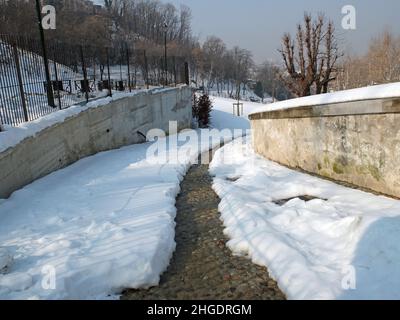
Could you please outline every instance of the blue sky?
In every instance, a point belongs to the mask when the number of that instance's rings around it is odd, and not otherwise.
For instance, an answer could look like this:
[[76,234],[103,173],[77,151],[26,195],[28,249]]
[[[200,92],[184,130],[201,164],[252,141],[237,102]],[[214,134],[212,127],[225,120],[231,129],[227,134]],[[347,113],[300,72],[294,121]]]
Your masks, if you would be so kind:
[[[215,35],[221,38],[230,46],[238,45],[252,51],[257,63],[266,60],[279,60],[279,55],[277,50],[280,46],[280,38],[286,31],[294,32],[297,23],[301,21],[305,11],[315,14],[322,12],[335,22],[336,26],[344,51],[359,54],[367,50],[370,39],[386,29],[398,34],[400,33],[400,0],[394,0],[254,0],[160,0],[164,2],[170,2],[176,5],[184,4],[190,7],[193,13],[193,31],[203,40],[209,35]],[[357,29],[349,31],[343,30],[341,26],[342,15],[341,10],[344,5],[354,5],[357,11]]]
[[[361,53],[366,51],[371,37],[375,36],[385,29],[389,29],[395,33],[400,33],[400,0],[394,0],[290,0],[170,0],[174,4],[184,4],[190,7],[193,13],[193,31],[203,39],[208,35],[213,34],[222,38],[229,46],[238,45],[252,51],[257,63],[267,59],[276,60],[280,57],[277,51],[280,45],[280,39],[284,32],[290,31],[294,32],[297,23],[301,21],[304,11],[314,13],[323,12],[334,21],[344,49],[353,53]],[[341,12],[342,6],[350,4],[355,6],[357,14],[357,29],[350,31],[341,29],[341,21],[343,16]]]

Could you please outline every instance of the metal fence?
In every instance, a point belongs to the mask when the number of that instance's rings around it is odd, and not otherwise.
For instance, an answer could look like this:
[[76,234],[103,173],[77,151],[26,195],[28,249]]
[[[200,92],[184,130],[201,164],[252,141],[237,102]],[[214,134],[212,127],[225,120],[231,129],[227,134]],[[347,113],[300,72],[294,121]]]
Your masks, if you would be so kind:
[[167,56],[167,61],[164,56],[149,55],[146,50],[136,50],[126,44],[121,44],[113,48],[71,45],[58,41],[51,41],[44,48],[39,40],[18,36],[0,35],[0,124],[16,126],[24,122],[31,121],[50,113],[89,100],[112,95],[114,91],[127,92],[152,86],[173,86],[182,83],[188,83],[188,65],[183,57]]

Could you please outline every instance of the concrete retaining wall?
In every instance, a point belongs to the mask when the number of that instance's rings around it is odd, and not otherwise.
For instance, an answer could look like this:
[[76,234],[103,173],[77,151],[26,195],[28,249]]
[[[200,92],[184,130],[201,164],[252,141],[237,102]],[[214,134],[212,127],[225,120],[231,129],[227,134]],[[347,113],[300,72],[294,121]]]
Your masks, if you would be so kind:
[[14,191],[54,171],[69,165],[83,158],[100,152],[118,148],[128,145],[143,142],[144,138],[137,131],[146,134],[150,129],[157,128],[162,129],[168,132],[169,121],[178,121],[178,128],[182,129],[191,127],[192,111],[192,90],[188,87],[182,87],[156,93],[148,92],[114,101],[104,106],[88,109],[59,123],[41,131],[36,136],[25,139],[14,147],[0,153],[0,198],[6,198]]
[[378,99],[374,100],[357,101],[319,106],[304,107],[254,114],[250,116],[253,132],[253,145],[256,152],[271,160],[293,168],[298,168],[328,178],[344,182],[394,197],[400,198],[400,99]]

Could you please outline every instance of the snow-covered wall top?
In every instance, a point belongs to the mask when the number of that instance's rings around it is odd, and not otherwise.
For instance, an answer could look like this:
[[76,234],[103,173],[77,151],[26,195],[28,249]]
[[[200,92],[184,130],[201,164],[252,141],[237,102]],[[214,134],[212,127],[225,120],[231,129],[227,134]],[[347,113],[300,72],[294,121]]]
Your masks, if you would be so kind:
[[41,131],[56,124],[60,123],[89,109],[101,107],[111,103],[122,99],[141,95],[156,94],[162,92],[166,92],[175,90],[175,88],[157,88],[155,89],[145,90],[140,90],[130,93],[114,93],[112,97],[108,97],[94,100],[82,105],[78,104],[65,109],[54,112],[46,115],[33,121],[23,123],[16,127],[6,125],[2,125],[2,131],[0,131],[0,153],[10,148],[14,147],[25,139],[33,137]]
[[322,106],[330,104],[334,104],[359,101],[364,100],[384,99],[395,98],[400,98],[400,82],[394,83],[348,90],[325,94],[304,97],[280,102],[263,106],[254,110],[250,115],[272,111],[303,107],[308,106],[308,107],[315,106]]

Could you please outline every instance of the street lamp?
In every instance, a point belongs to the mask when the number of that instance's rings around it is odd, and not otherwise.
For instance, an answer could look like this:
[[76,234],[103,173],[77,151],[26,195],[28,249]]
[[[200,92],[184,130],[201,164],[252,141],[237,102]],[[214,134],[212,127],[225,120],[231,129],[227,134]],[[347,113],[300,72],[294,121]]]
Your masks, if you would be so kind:
[[[139,39],[140,38],[138,34],[135,33],[131,38],[131,40],[133,47],[134,66],[134,88],[136,91],[137,83],[137,64],[135,52],[136,48],[136,43]],[[129,65],[128,68],[129,70]]]
[[168,71],[167,54],[167,37],[168,25],[165,21],[164,23],[164,55],[165,79],[164,86],[169,84],[167,79],[168,77]]
[[40,37],[42,48],[42,52],[43,56],[45,73],[47,85],[46,86],[47,95],[48,99],[48,103],[51,107],[55,107],[54,97],[53,93],[51,80],[49,68],[49,64],[47,54],[47,50],[45,42],[44,30],[43,28],[42,21],[41,4],[40,0],[36,0],[36,10],[38,22]]

